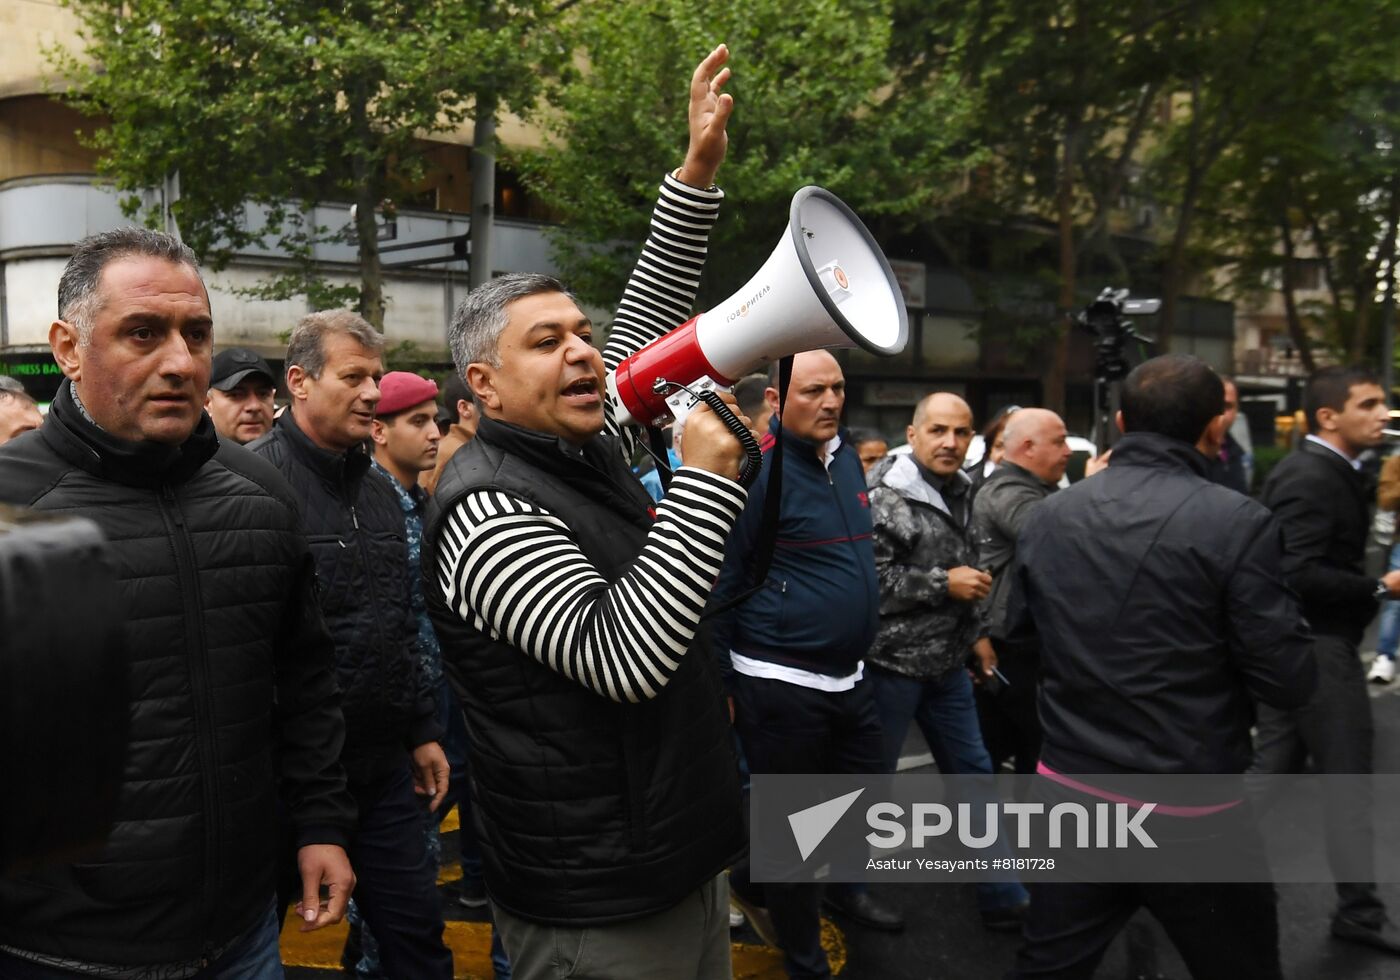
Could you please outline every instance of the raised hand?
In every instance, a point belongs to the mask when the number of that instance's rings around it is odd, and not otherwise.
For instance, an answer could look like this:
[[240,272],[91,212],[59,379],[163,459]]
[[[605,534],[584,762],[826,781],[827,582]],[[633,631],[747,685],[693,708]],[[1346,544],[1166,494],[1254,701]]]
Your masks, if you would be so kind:
[[728,141],[726,126],[734,104],[732,96],[721,91],[731,76],[730,70],[724,66],[729,56],[727,45],[719,44],[696,68],[691,79],[688,115],[689,123],[689,144],[684,164],[677,175],[678,179],[692,187],[707,188],[714,184],[717,171],[726,154]]

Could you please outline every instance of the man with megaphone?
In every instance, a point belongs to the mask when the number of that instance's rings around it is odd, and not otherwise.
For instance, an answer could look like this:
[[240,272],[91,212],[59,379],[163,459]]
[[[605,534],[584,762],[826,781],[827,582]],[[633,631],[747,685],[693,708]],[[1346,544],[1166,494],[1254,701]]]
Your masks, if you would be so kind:
[[540,275],[509,275],[475,289],[455,311],[449,332],[454,361],[482,408],[477,436],[447,464],[426,522],[424,562],[430,606],[446,665],[469,721],[474,802],[492,908],[516,977],[731,977],[725,870],[743,850],[744,835],[737,767],[718,670],[698,627],[723,557],[725,539],[747,498],[737,479],[744,450],[719,418],[703,405],[686,420],[686,465],[677,470],[665,501],[654,506],[629,468],[638,432],[617,424],[604,373],[689,315],[722,194],[712,183],[727,148],[727,49],[721,44],[701,62],[690,81],[690,145],[683,166],[664,179],[648,237],[601,355],[592,345],[593,326],[561,283]]

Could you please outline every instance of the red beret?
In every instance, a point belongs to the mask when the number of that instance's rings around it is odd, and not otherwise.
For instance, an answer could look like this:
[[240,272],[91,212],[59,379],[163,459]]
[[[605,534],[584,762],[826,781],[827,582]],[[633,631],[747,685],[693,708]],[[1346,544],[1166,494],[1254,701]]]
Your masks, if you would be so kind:
[[377,417],[382,417],[391,415],[436,399],[439,389],[435,382],[409,372],[395,371],[384,374],[379,383],[381,396],[375,411]]

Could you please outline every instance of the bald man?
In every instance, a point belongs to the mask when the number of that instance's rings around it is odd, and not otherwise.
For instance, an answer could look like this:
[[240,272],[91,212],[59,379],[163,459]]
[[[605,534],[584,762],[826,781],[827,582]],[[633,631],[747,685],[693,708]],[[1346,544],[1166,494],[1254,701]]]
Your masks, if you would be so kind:
[[1040,750],[1040,728],[1036,710],[1036,678],[1039,662],[1039,645],[1035,636],[1010,638],[1005,627],[1009,577],[1004,574],[1015,558],[1016,539],[1043,500],[1057,489],[1071,455],[1064,423],[1056,413],[1040,408],[1023,408],[1011,415],[1003,431],[1004,454],[1002,463],[982,487],[974,500],[973,521],[980,548],[981,565],[993,578],[990,594],[984,604],[988,631],[1008,686],[994,697],[984,696],[977,699],[983,734],[995,770],[1008,758],[1014,757],[1017,773],[1034,773]]
[[[840,424],[846,383],[839,362],[823,350],[796,355],[784,412],[770,422],[771,435],[782,444],[781,516],[771,568],[763,587],[730,613],[714,618],[717,649],[728,654],[735,724],[752,773],[876,773],[882,771],[882,738],[872,687],[862,662],[878,628],[879,596],[871,540],[869,499],[860,461]],[[731,875],[731,893],[758,928],[763,925],[765,904],[790,977],[825,977],[831,974],[820,940],[820,884],[751,885],[745,866]],[[746,590],[774,457],[770,448],[745,510],[731,534],[714,598],[721,602]],[[904,927],[901,919],[864,889],[844,888],[826,896],[847,918],[871,928],[893,931]],[[776,413],[779,392],[770,386],[765,396]]]
[[[962,468],[974,431],[972,410],[960,396],[942,391],[925,397],[916,407],[906,433],[911,451],[871,471],[871,499],[875,561],[880,583],[880,629],[868,658],[884,735],[886,771],[894,772],[911,721],[918,723],[941,773],[965,775],[991,773],[991,761],[982,739],[967,662],[975,654],[979,675],[990,676],[997,661],[979,605],[989,594],[993,578],[980,569],[971,520],[971,480]],[[1024,888],[1013,880],[978,885],[978,906],[986,927],[997,931],[1018,931],[1029,898]]]

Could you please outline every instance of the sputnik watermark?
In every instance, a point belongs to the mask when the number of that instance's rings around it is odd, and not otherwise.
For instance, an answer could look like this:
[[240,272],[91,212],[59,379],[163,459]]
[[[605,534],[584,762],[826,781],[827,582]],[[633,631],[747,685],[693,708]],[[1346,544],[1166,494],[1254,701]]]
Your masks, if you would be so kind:
[[[1075,802],[1062,802],[1049,807],[1042,803],[1007,802],[982,804],[980,809],[969,803],[957,803],[954,808],[942,803],[915,803],[908,814],[902,805],[882,801],[866,809],[866,820],[872,831],[865,838],[872,847],[897,850],[908,843],[919,849],[932,839],[955,833],[960,844],[971,849],[993,848],[1002,836],[1003,818],[1015,822],[1015,846],[1031,848],[1037,819],[1044,822],[1048,847],[1057,851],[1067,846],[1124,849],[1134,845],[1154,849],[1159,846],[1144,829],[1144,821],[1156,808],[1156,804],[1096,803],[1091,807]],[[974,820],[974,810],[981,810]]]
[[1289,775],[1257,779],[1253,775],[1170,776],[1112,775],[1032,777],[905,774],[893,776],[759,775],[752,781],[751,852],[754,881],[889,881],[942,879],[964,881],[1042,880],[1123,882],[1400,880],[1400,838],[1359,839],[1344,848],[1324,848],[1323,805],[1339,798],[1374,815],[1400,812],[1400,776],[1329,777]]

